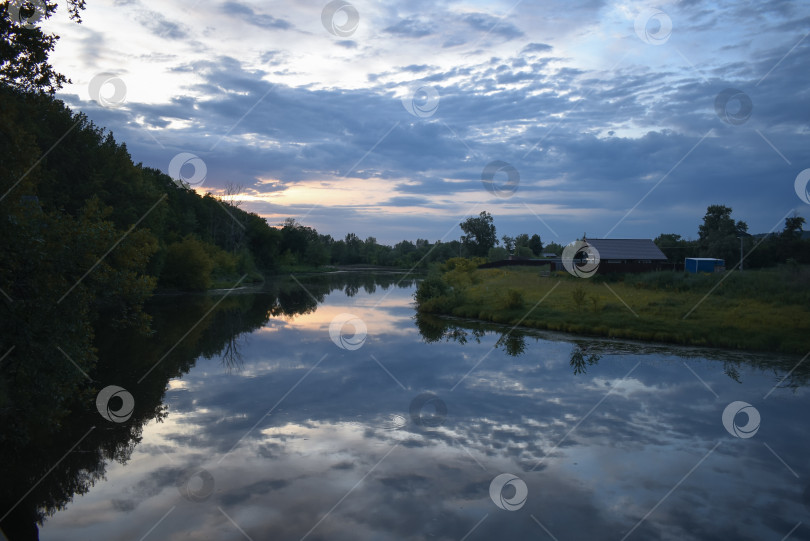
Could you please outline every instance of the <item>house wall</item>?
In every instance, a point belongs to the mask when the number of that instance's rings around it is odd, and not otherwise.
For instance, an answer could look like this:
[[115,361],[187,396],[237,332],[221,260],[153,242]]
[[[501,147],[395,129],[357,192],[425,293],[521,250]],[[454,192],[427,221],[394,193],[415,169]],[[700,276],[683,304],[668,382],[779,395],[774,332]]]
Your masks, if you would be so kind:
[[[598,274],[621,273],[638,273],[665,270],[677,270],[678,264],[674,264],[663,261],[652,261],[648,263],[634,262],[633,261],[618,263],[613,263],[602,260],[597,271]],[[680,265],[680,271],[684,267]]]

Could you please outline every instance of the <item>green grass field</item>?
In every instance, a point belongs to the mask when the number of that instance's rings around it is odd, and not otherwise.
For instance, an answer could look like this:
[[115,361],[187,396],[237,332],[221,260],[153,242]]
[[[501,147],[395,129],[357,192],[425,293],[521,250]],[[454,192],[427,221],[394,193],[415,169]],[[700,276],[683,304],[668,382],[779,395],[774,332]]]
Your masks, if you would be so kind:
[[419,311],[571,333],[694,345],[805,354],[810,350],[810,269],[801,267],[772,269],[709,275],[691,275],[670,271],[581,279],[560,271],[543,277],[535,267],[513,267],[509,269],[457,269],[427,278],[416,294]]

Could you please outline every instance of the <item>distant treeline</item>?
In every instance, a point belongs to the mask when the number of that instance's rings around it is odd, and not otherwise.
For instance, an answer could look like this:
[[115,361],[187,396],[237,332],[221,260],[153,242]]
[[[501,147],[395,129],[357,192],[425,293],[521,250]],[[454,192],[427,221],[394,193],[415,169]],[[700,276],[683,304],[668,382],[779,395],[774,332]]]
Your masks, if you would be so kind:
[[[333,265],[359,264],[419,268],[454,257],[474,255],[480,248],[474,235],[447,242],[403,241],[391,246],[380,244],[372,236],[362,240],[352,232],[339,240],[289,218],[276,226],[257,215],[239,208],[240,187],[228,184],[225,197],[198,194],[189,186],[153,168],[133,163],[125,144],[116,142],[112,134],[93,124],[83,113],[73,113],[63,102],[47,94],[21,91],[8,86],[0,86],[2,133],[0,141],[3,198],[0,203],[10,221],[5,223],[4,275],[0,285],[12,298],[24,297],[32,292],[30,275],[10,271],[40,262],[65,278],[65,291],[100,259],[101,263],[83,281],[83,287],[94,288],[99,280],[114,278],[122,294],[124,280],[139,286],[128,293],[141,298],[155,287],[189,290],[231,285],[245,274],[244,282],[261,280],[261,275]],[[542,247],[539,236],[519,235],[513,245],[524,254],[538,255]],[[28,253],[20,245],[41,248],[39,255]],[[475,217],[462,224],[473,226],[483,218]],[[507,256],[506,250],[496,249],[495,257]],[[116,290],[114,284],[104,283],[110,294]]]
[[3,127],[0,143],[2,209],[5,216],[0,286],[12,298],[25,298],[33,292],[31,265],[46,268],[64,278],[64,292],[98,261],[102,261],[82,281],[81,287],[95,288],[97,281],[114,278],[120,286],[125,275],[130,284],[139,283],[141,292],[129,291],[137,297],[157,287],[196,290],[235,283],[244,274],[247,282],[261,280],[262,275],[292,268],[361,263],[378,265],[407,266],[460,254],[460,242],[449,243],[425,258],[432,245],[426,241],[404,241],[393,247],[378,245],[373,237],[362,241],[354,233],[339,241],[289,219],[275,228],[259,215],[238,208],[240,203],[208,194],[202,195],[156,169],[133,163],[125,144],[118,144],[111,134],[47,94],[22,92],[7,86],[0,86],[0,121]]
[[804,237],[803,227],[805,219],[799,216],[787,217],[782,229],[769,234],[752,235],[748,233],[748,225],[743,221],[735,221],[731,216],[732,208],[722,205],[710,205],[707,210],[702,222],[698,229],[699,235],[697,240],[685,240],[679,234],[662,234],[653,240],[671,262],[682,262],[689,257],[711,257],[725,260],[726,267],[730,269],[739,264],[741,255],[745,257],[743,264],[744,268],[764,268],[786,263],[801,264],[810,264],[810,239]]

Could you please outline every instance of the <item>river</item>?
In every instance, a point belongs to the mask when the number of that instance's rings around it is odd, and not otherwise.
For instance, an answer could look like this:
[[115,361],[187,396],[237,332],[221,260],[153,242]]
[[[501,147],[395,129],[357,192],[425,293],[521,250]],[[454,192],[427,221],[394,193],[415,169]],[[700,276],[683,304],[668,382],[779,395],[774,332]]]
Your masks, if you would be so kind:
[[34,539],[36,518],[42,540],[265,540],[328,540],[655,539],[810,539],[810,454],[808,366],[796,357],[629,343],[520,330],[449,319],[416,318],[412,302],[415,280],[402,274],[346,274],[299,276],[271,283],[262,291],[221,292],[215,295],[158,297],[150,306],[155,334],[149,338],[112,330],[97,335],[101,364],[91,376],[102,395],[87,397],[88,411],[70,417],[50,446],[39,446],[14,465],[4,464],[4,529],[9,540]]

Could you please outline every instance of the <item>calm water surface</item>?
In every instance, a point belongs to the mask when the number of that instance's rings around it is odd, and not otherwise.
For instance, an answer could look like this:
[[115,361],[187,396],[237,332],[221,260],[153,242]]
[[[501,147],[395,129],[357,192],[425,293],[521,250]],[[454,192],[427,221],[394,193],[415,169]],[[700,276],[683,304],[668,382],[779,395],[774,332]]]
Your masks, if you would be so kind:
[[[78,441],[90,426],[96,427],[34,491],[53,513],[39,529],[43,540],[245,540],[309,540],[672,539],[810,539],[810,470],[807,371],[800,358],[649,346],[513,331],[450,320],[414,318],[412,299],[415,283],[398,275],[301,277],[257,294],[235,293],[226,297],[172,297],[152,305],[156,336],[149,339],[110,334],[99,348],[110,367],[95,376],[101,385],[118,384],[134,396],[136,411],[126,423],[109,422],[97,414],[65,430],[65,444]],[[329,324],[349,313],[363,322],[349,321],[332,340]]]

